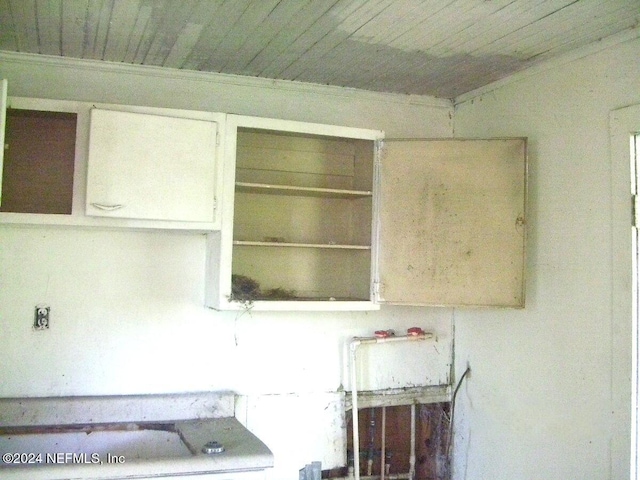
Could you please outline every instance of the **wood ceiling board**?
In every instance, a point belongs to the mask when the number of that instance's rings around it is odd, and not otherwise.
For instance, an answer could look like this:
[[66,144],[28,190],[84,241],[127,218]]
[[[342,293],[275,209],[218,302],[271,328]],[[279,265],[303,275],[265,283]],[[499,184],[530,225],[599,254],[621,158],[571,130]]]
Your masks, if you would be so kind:
[[[415,25],[421,23],[420,14],[425,11],[424,2],[416,2],[416,0],[396,0],[387,8],[380,11],[377,15],[355,32],[355,35],[359,40],[374,44],[383,44],[387,45],[403,32]],[[419,19],[414,23],[412,23],[414,18]],[[437,4],[442,5],[441,1]]]
[[[503,1],[496,4],[492,2],[484,2],[474,5],[469,5],[467,1],[463,2],[464,7],[458,6],[446,12],[449,16],[436,24],[431,26],[428,30],[423,30],[422,34],[414,38],[413,44],[419,47],[425,52],[434,56],[447,56],[452,53],[450,49],[446,47],[447,42],[452,39],[463,38],[467,36],[467,30],[474,25],[483,21],[488,18],[501,8],[509,5],[513,0]],[[502,25],[503,30],[511,29],[510,24],[508,23]]]
[[528,58],[537,57],[543,53],[560,53],[598,41],[603,38],[636,25],[637,20],[628,15],[628,9],[622,7],[615,18],[605,18],[600,16],[593,18],[586,12],[575,17],[576,22],[590,23],[588,29],[571,24],[563,31],[562,24],[557,25],[558,29],[546,27],[548,31],[545,35],[545,30],[538,31],[534,36],[527,39],[528,43],[526,47],[522,49],[524,55]]
[[[236,24],[246,9],[250,7],[251,0],[239,0],[232,2],[226,2],[222,4],[213,17],[211,17],[209,25],[209,37],[212,43],[203,47],[208,54],[207,57],[199,66],[199,70],[219,72],[222,62],[218,58],[218,53],[221,48],[224,48],[225,42],[228,42],[228,37],[235,35]],[[257,36],[260,33],[256,32]]]
[[122,61],[126,63],[135,63],[136,56],[148,25],[151,17],[152,9],[149,5],[141,6],[136,17],[127,45],[126,50],[123,56]]
[[[326,83],[336,85],[345,85],[349,82],[339,78],[342,75],[346,75],[347,71],[358,70],[352,72],[359,77],[367,70],[366,65],[360,64],[358,69],[345,68],[345,64],[353,66],[356,57],[361,62],[367,58],[361,56],[362,52],[355,48],[352,40],[352,32],[365,25],[379,12],[389,7],[389,0],[383,0],[373,5],[374,11],[371,5],[359,5],[357,9],[352,9],[348,12],[342,11],[337,16],[346,17],[338,26],[333,28],[318,42],[312,46],[303,59],[297,61],[281,74],[285,78],[303,81],[313,81],[317,83]],[[349,29],[344,28],[343,24],[349,20]],[[352,17],[358,18],[356,19],[347,20]]]
[[187,23],[180,33],[164,62],[163,66],[171,68],[180,68],[189,54],[193,49],[199,38],[203,28],[201,24]]
[[422,22],[407,30],[393,42],[389,42],[389,46],[401,50],[412,51],[416,50],[425,51],[442,38],[446,38],[450,30],[450,26],[459,22],[469,18],[469,11],[473,9],[474,5],[466,1],[462,2],[460,0],[448,4],[431,15],[427,15]]
[[[292,80],[302,80],[304,73],[304,77],[312,76],[315,78],[314,83],[326,83],[326,64],[323,60],[329,52],[347,38],[349,34],[345,29],[340,28],[340,24],[333,28],[328,28],[325,35],[317,41],[305,52],[304,56],[289,65],[280,75],[284,78],[288,78]],[[356,2],[342,1],[333,6],[329,11],[330,16],[337,19],[343,16],[348,16],[355,10],[361,7],[361,2]],[[309,74],[310,71],[314,73]]]
[[224,10],[220,10],[225,0],[213,0],[208,2],[202,2],[196,6],[192,14],[191,22],[201,24],[203,27],[199,37],[192,50],[183,60],[180,68],[191,70],[200,70],[202,65],[210,58],[210,48],[214,47],[220,40],[220,28],[224,20]]
[[22,51],[32,53],[39,53],[39,41],[37,33],[37,27],[36,8],[34,0],[13,0],[9,2],[9,9],[13,18],[15,19],[15,31],[17,47]]
[[36,16],[39,47],[39,53],[50,55],[61,55],[61,37],[60,12],[62,8],[61,0],[38,0],[36,3]]
[[[368,74],[359,81],[343,80],[357,88],[380,90],[387,84],[393,84],[395,91],[406,93],[422,93],[414,86],[427,84],[425,77],[429,77],[433,70],[427,67],[433,64],[434,58],[428,52],[415,49],[404,51],[393,40],[385,42],[375,48],[379,54],[375,64],[370,64]],[[469,4],[466,12],[456,11],[456,18],[462,18],[466,25],[477,23],[474,13],[477,9],[477,5]],[[438,15],[445,16],[451,15],[451,10],[455,11],[456,4],[452,3],[441,9],[428,20],[438,24]],[[423,23],[419,25],[418,31],[426,31],[431,35],[430,27]],[[455,30],[447,33],[450,37],[455,37]],[[494,10],[498,8],[495,4],[491,4]]]
[[223,71],[229,73],[235,73],[237,70],[226,68],[228,64],[232,63],[232,59],[238,53],[251,37],[269,38],[262,29],[261,25],[278,4],[279,0],[261,0],[258,4],[249,5],[242,13],[234,25],[232,34],[226,36],[224,40],[216,49],[208,66],[215,71]]
[[256,56],[261,52],[265,45],[270,43],[272,39],[276,36],[292,22],[295,22],[301,10],[308,5],[310,0],[303,0],[295,2],[290,2],[280,1],[260,24],[259,27],[260,35],[250,35],[242,46],[225,66],[225,70],[241,74],[256,75],[260,72],[249,69],[249,65]]
[[115,2],[110,17],[107,34],[105,41],[102,58],[108,61],[119,62],[123,60],[127,52],[132,33],[138,17],[141,11],[138,0],[133,2]]
[[[280,35],[274,40],[272,49],[262,51],[250,66],[259,61],[262,62],[263,67],[259,75],[268,78],[279,78],[293,80],[291,76],[284,76],[283,72],[296,62],[301,60],[302,56],[308,52],[310,48],[326,35],[325,25],[330,22],[334,14],[354,3],[349,0],[336,1],[332,0],[328,2],[312,2],[296,22],[291,35]],[[359,5],[362,0],[358,0],[354,5]]]
[[84,58],[99,60],[103,60],[105,48],[113,6],[113,0],[108,0],[101,2],[94,0],[89,4],[94,7],[89,12],[87,19],[87,36],[88,40],[84,55]]
[[[568,30],[591,32],[591,22],[597,17],[593,17],[599,10],[594,11],[589,8],[583,8],[590,0],[579,0],[512,31],[491,42],[468,49],[471,54],[481,56],[488,54],[512,54],[516,51],[523,60],[529,58],[536,53],[531,49],[546,50],[552,37],[565,35]],[[593,0],[598,3],[603,3],[598,0]],[[594,40],[598,40],[594,34]]]
[[[144,64],[149,65],[162,66],[169,55],[179,36],[182,30],[186,24],[196,4],[197,0],[183,0],[179,2],[169,2],[165,5],[161,15],[150,46],[144,58]],[[155,17],[155,8],[151,17]]]
[[0,2],[0,23],[3,27],[0,31],[0,49],[5,49],[11,51],[17,51],[18,50],[17,40],[12,16],[8,2]]
[[[551,5],[552,2],[545,2],[535,5],[531,2],[526,3],[514,1],[496,11],[487,17],[478,19],[464,31],[464,35],[451,36],[438,47],[446,54],[461,52],[468,52],[480,45],[486,45],[507,34],[531,23],[540,17],[556,10],[558,6]],[[547,8],[540,11],[541,7]],[[508,30],[505,25],[509,25]]]
[[[445,68],[432,68],[430,77],[433,84],[428,90],[437,96],[443,96],[453,98],[465,91],[469,91],[497,80],[530,66],[538,55],[545,53],[549,56],[555,49],[563,52],[568,51],[570,46],[550,42],[550,32],[561,31],[567,23],[567,16],[571,17],[570,13],[565,13],[559,21],[554,19],[554,23],[550,25],[545,22],[537,22],[529,23],[519,30],[517,34],[513,32],[490,44],[486,48],[473,51],[471,55],[460,55],[457,59],[453,56],[449,65]],[[588,19],[578,16],[579,20],[575,29],[587,32],[582,35],[572,33],[574,41],[573,48],[583,46],[604,36],[605,32],[598,30],[584,29],[583,26]],[[536,37],[529,41],[531,45],[537,45],[541,50],[537,53],[524,51],[521,45],[514,43],[508,43],[509,48],[497,48],[497,44],[506,43],[509,38],[514,42],[522,41],[517,35],[528,35],[530,37]],[[397,88],[411,91],[424,85],[420,80],[420,76],[406,76],[410,80],[405,84],[398,84]],[[560,37],[567,34],[556,34]],[[544,18],[549,18],[553,15],[548,15]],[[610,30],[605,33],[610,34]],[[506,54],[511,51],[511,55]]]
[[61,49],[62,55],[77,58],[82,58],[84,49],[84,31],[86,20],[86,15],[88,4],[88,0],[77,0],[74,2],[63,2],[61,11],[62,15]]

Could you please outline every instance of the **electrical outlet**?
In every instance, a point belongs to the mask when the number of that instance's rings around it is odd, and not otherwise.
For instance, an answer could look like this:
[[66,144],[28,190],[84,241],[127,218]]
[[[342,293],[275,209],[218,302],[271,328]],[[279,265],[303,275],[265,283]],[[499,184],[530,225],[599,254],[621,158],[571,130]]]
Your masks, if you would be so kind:
[[43,330],[49,328],[50,318],[50,307],[45,305],[37,305],[35,308],[34,320],[34,324],[33,326],[35,330]]

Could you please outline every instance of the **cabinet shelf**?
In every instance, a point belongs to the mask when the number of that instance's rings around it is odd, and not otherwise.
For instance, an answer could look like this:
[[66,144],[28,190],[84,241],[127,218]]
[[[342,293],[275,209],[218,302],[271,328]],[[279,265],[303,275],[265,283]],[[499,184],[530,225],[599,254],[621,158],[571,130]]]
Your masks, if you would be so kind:
[[372,246],[364,245],[355,245],[333,244],[315,244],[299,243],[277,242],[253,241],[248,241],[236,240],[232,243],[236,246],[250,246],[271,247],[308,248],[325,249],[370,250]]
[[301,196],[332,198],[351,199],[371,197],[373,192],[367,191],[340,189],[295,186],[291,185],[281,185],[257,183],[245,182],[236,182],[236,192],[247,193],[282,195]]

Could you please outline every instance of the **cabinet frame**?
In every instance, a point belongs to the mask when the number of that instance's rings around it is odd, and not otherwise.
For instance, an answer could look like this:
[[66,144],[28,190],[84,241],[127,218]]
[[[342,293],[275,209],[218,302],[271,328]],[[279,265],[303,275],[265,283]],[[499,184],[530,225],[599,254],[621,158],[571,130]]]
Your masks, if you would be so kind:
[[[232,285],[231,281],[233,256],[237,142],[238,130],[243,128],[285,133],[331,137],[338,139],[361,140],[371,141],[375,145],[381,141],[384,136],[383,131],[318,124],[229,114],[227,118],[225,140],[222,227],[220,231],[209,234],[207,242],[207,284],[205,298],[207,306],[220,310],[240,310],[245,309],[279,311],[295,310],[302,311],[375,310],[381,307],[373,301],[373,260],[371,264],[369,279],[369,300],[257,300],[249,302],[236,301],[231,299]],[[374,239],[377,228],[376,219],[376,191],[371,191],[371,198],[373,215],[371,221],[371,259],[376,257]],[[328,189],[318,188],[318,195],[335,193]],[[375,158],[372,158],[374,172],[371,184],[375,190]],[[251,188],[250,182],[241,182],[241,188]],[[378,148],[373,148],[372,157],[376,155]],[[324,248],[332,248],[328,244]]]

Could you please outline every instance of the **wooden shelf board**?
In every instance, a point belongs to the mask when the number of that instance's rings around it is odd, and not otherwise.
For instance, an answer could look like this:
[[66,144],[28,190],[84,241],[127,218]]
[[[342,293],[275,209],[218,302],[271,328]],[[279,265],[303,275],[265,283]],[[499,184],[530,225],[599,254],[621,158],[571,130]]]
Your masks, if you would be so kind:
[[331,300],[327,298],[312,300],[256,300],[246,304],[241,302],[231,301],[225,305],[225,309],[236,310],[267,311],[363,311],[380,310],[380,305],[368,300]]
[[334,198],[342,198],[346,199],[353,198],[364,198],[372,196],[372,192],[368,191],[322,188],[293,186],[289,185],[279,185],[243,182],[236,182],[236,192],[282,195],[301,196],[308,196]]
[[329,249],[361,250],[370,250],[372,246],[364,245],[355,245],[333,244],[313,244],[299,243],[277,242],[249,241],[234,240],[233,244],[236,246],[249,246],[272,247],[306,248]]

